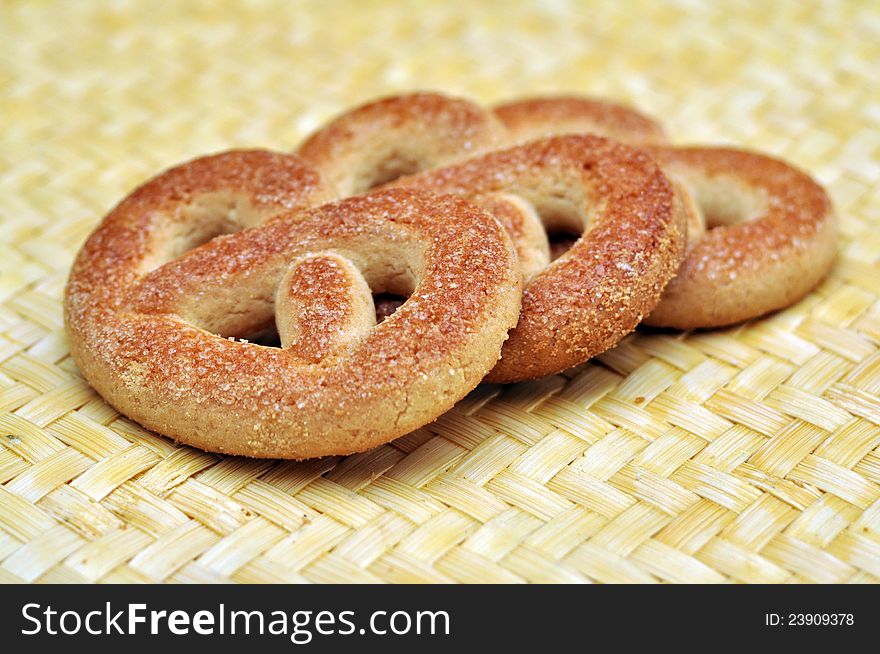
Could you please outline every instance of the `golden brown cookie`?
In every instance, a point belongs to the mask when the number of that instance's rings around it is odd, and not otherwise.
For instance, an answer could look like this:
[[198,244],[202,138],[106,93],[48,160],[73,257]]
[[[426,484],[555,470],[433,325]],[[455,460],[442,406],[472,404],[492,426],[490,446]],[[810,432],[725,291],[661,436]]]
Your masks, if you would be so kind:
[[784,162],[758,153],[726,148],[700,147],[659,147],[650,150],[668,175],[689,193],[707,229],[704,233],[690,233],[687,255],[676,277],[668,286],[660,303],[644,322],[651,325],[684,329],[717,327],[744,321],[790,305],[809,293],[827,274],[833,265],[837,249],[837,225],[831,202],[822,187],[804,173]]
[[502,125],[492,113],[469,101],[436,93],[414,93],[384,98],[370,102],[342,114],[308,137],[298,149],[297,154],[329,183],[336,187],[341,197],[364,192],[400,176],[447,164],[503,145],[506,134]]
[[[391,185],[461,195],[492,210],[513,235],[526,275],[521,317],[502,351],[502,359],[486,379],[497,382],[517,381],[555,373],[583,362],[613,346],[653,310],[684,256],[686,211],[666,176],[647,153],[597,136],[575,135],[544,139],[397,180]],[[570,250],[550,264],[546,232],[560,229],[580,235]]]
[[[118,410],[156,432],[211,451],[265,457],[301,458],[358,452],[391,440],[433,420],[479,383],[499,358],[501,347],[519,313],[521,286],[515,253],[506,232],[489,213],[462,199],[403,189],[382,191],[313,208],[303,206],[324,201],[330,192],[296,156],[255,151],[228,153],[196,160],[157,176],[122,201],[90,236],[76,259],[66,291],[65,318],[73,355],[84,377]],[[408,302],[376,326],[371,291],[409,295]],[[243,339],[274,324],[280,334],[281,348],[258,345]]]

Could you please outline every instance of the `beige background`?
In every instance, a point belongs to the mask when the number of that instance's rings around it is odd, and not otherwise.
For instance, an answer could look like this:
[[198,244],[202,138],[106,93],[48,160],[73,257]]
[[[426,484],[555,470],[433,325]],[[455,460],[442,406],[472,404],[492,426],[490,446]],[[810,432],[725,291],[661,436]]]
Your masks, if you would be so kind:
[[[3,2],[0,12],[0,581],[659,581],[876,582],[880,574],[880,297],[880,6],[872,2],[443,2],[389,2]],[[233,146],[293,147],[306,132],[346,107],[377,95],[415,88],[434,88],[491,102],[523,94],[564,91],[614,97],[663,118],[676,142],[725,142],[769,151],[811,171],[829,188],[842,221],[841,259],[830,279],[811,296],[786,312],[735,329],[692,335],[638,332],[599,360],[564,375],[508,388],[482,387],[438,423],[365,455],[300,464],[215,457],[153,436],[117,415],[80,380],[69,358],[61,321],[60,298],[71,259],[86,234],[117,199],[144,178],[184,158]]]

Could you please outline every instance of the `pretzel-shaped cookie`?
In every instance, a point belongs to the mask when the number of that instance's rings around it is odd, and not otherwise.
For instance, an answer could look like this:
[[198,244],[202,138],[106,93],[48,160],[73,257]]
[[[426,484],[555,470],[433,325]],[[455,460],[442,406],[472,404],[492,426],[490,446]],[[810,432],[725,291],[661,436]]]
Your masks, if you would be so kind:
[[296,153],[344,196],[361,193],[401,176],[440,166],[502,146],[507,134],[501,122],[493,115],[472,102],[435,93],[415,93],[384,98],[364,104],[342,114],[314,133],[301,144]]
[[367,103],[340,115],[315,132],[302,143],[296,153],[315,169],[344,196],[360,193],[402,176],[423,171],[546,135],[550,126],[555,134],[571,132],[589,132],[631,143],[666,143],[663,129],[656,121],[626,106],[602,100],[563,96],[559,97],[526,99],[501,105],[492,110],[486,110],[473,102],[436,93],[421,92],[388,97]]
[[[490,214],[457,197],[439,197],[405,189],[381,191],[313,208],[303,206],[324,201],[330,192],[296,156],[245,150],[198,159],[161,174],[132,193],[106,217],[79,252],[66,290],[65,317],[74,358],[86,379],[117,409],[150,429],[207,450],[261,457],[303,458],[360,451],[388,441],[433,420],[475,386],[498,360],[500,348],[519,313],[521,286],[515,253],[506,232]],[[409,294],[409,300],[389,318],[376,326],[370,289]],[[276,320],[282,348],[266,347],[232,337],[259,332]]]
[[657,147],[649,150],[669,176],[688,191],[706,229],[703,233],[692,229],[689,235],[687,255],[676,277],[668,286],[660,303],[644,322],[651,325],[685,329],[719,327],[747,320],[788,306],[804,297],[828,274],[837,255],[837,225],[831,202],[823,188],[807,175],[783,161],[749,151],[712,147]]
[[619,129],[612,133],[615,109],[585,98],[543,97],[520,101],[495,109],[507,128],[525,138],[537,135],[595,131],[598,117],[604,116],[604,131],[615,138],[646,145],[679,190],[688,209],[688,254],[678,274],[669,285],[656,309],[645,320],[645,324],[683,329],[720,327],[751,319],[793,304],[812,290],[829,272],[836,256],[836,219],[826,191],[807,175],[782,161],[749,151],[710,147],[679,147],[662,145],[663,133],[659,125],[629,110],[619,115]]
[[[520,319],[503,349],[501,360],[487,377],[488,382],[510,382],[553,374],[578,364],[612,347],[654,309],[666,284],[672,279],[684,254],[687,212],[671,184],[648,154],[594,135],[572,135],[544,139],[396,180],[390,185],[460,195],[490,209],[512,233],[526,278]],[[550,264],[546,231],[560,228],[582,234],[569,251]]]

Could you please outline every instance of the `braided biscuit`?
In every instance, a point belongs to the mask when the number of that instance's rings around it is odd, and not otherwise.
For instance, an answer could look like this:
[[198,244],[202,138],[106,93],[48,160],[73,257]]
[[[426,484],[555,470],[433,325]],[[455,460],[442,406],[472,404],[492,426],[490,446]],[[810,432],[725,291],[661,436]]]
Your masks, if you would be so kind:
[[[211,451],[264,457],[303,458],[361,451],[393,439],[431,421],[478,384],[497,361],[506,335],[519,313],[521,287],[515,254],[506,232],[490,214],[459,198],[434,196],[404,189],[383,191],[310,209],[301,206],[324,201],[330,191],[296,157],[256,151],[228,153],[196,160],[157,176],[122,201],[90,236],[75,261],[65,296],[65,319],[74,358],[85,378],[118,410],[156,432]],[[370,289],[411,295],[408,301],[390,317],[376,326]],[[275,320],[283,347],[266,347],[233,338],[265,330]]]
[[341,197],[364,192],[404,175],[412,174],[478,155],[490,150],[507,147],[550,134],[591,133],[634,144],[658,144],[666,142],[663,128],[658,122],[627,106],[603,100],[569,96],[529,98],[500,105],[489,111],[467,100],[429,92],[417,92],[378,99],[341,114],[308,137],[296,152],[306,163],[319,172],[324,179],[336,187]]
[[754,152],[710,147],[676,147],[661,145],[665,139],[659,124],[631,110],[584,98],[546,97],[517,101],[494,110],[509,131],[524,139],[540,135],[599,131],[620,140],[647,146],[675,185],[687,210],[688,254],[677,276],[669,285],[656,309],[646,319],[645,324],[683,329],[720,327],[753,318],[790,305],[803,297],[827,275],[836,256],[836,221],[827,193],[807,175],[784,162]]
[[828,273],[836,257],[837,226],[831,203],[825,191],[807,175],[782,161],[748,151],[707,147],[657,147],[650,150],[668,175],[688,191],[708,231],[689,234],[687,255],[676,277],[668,286],[660,303],[644,322],[651,325],[684,329],[719,327],[747,320],[790,305],[809,293]]
[[504,142],[505,130],[497,118],[477,105],[466,100],[433,93],[415,93],[380,99],[360,106],[339,116],[307,138],[296,152],[307,164],[319,172],[324,179],[335,186],[342,197],[364,192],[400,176],[439,166],[501,146]]
[[[511,144],[523,143],[540,138],[570,134],[597,134],[629,145],[642,146],[661,146],[669,142],[664,129],[657,120],[629,106],[607,100],[580,96],[563,95],[523,98],[495,106],[493,111],[504,125],[508,133],[507,141]],[[674,184],[687,213],[687,233],[701,234],[704,230],[701,216],[693,204],[692,198],[680,188],[673,179]],[[551,243],[553,258],[557,257],[573,244],[573,240],[564,238]]]
[[[502,359],[487,377],[487,381],[508,382],[534,378],[562,371],[612,347],[653,310],[684,256],[686,211],[671,184],[647,153],[597,136],[571,135],[541,140],[396,180],[391,185],[461,195],[491,209],[513,236],[527,276],[520,319],[502,351]],[[549,264],[546,230],[564,229],[582,234],[569,251]]]

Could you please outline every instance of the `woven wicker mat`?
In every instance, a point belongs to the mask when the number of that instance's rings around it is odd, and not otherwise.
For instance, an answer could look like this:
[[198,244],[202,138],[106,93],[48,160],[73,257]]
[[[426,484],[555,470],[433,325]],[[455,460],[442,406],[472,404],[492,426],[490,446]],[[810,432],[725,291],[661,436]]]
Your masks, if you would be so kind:
[[[34,582],[212,581],[875,582],[880,578],[880,107],[876,76],[880,62],[880,4],[868,2],[637,2],[517,4],[441,0],[401,9],[397,2],[112,2],[4,2],[0,11],[0,217],[0,580]],[[291,148],[308,130],[356,101],[414,87],[436,88],[490,102],[526,93],[566,90],[615,97],[663,117],[676,141],[737,143],[784,156],[816,174],[830,190],[842,221],[841,258],[832,276],[810,297],[785,312],[734,329],[696,334],[639,332],[599,359],[560,376],[505,388],[483,386],[435,424],[363,455],[298,463],[217,457],[147,433],[109,408],[78,376],[63,335],[60,299],[72,256],[95,222],[131,187],[165,166],[204,152],[240,145]]]

